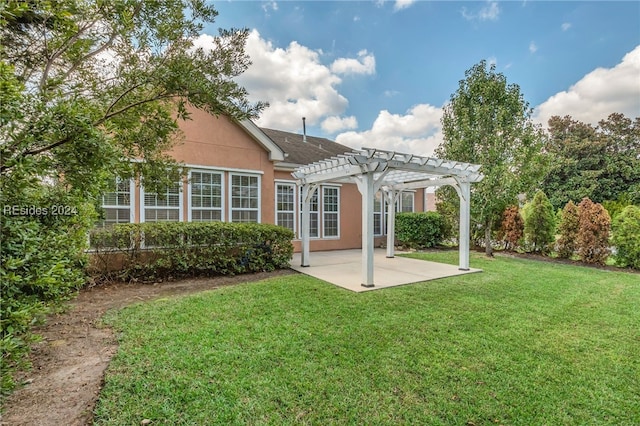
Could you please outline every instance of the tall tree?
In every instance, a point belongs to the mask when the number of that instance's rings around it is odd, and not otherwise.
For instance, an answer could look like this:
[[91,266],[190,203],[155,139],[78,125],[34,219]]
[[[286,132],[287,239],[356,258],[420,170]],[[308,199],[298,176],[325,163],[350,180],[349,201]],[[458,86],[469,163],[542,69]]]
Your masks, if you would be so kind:
[[[14,170],[29,164],[36,173],[63,177],[67,186],[87,193],[99,191],[104,175],[116,171],[123,176],[145,168],[145,176],[161,176],[172,162],[164,153],[176,140],[178,119],[189,118],[185,105],[190,104],[216,114],[226,114],[239,119],[256,115],[264,105],[247,103],[247,92],[232,80],[245,70],[250,63],[244,51],[248,30],[222,30],[212,41],[212,48],[205,50],[193,44],[206,23],[214,21],[217,11],[203,0],[158,1],[124,0],[118,1],[44,0],[36,2],[10,2],[0,9],[0,66],[13,82],[14,93],[10,110],[2,109],[0,137],[0,176],[4,179]],[[129,162],[134,158],[146,160],[142,162]]]
[[[508,83],[504,75],[496,72],[495,65],[488,66],[484,60],[465,72],[465,79],[460,81],[458,88],[445,108],[442,120],[444,140],[435,153],[442,158],[480,164],[485,178],[479,183],[472,186],[471,215],[483,227],[486,255],[492,255],[492,233],[495,226],[499,225],[502,213],[506,207],[517,202],[517,194],[530,192],[539,181],[544,171],[544,159],[540,154],[544,145],[544,136],[540,128],[534,125],[531,119],[532,111],[523,96],[518,85]],[[439,195],[442,201],[457,204],[457,196],[451,191],[441,191]]]
[[538,191],[529,205],[525,206],[526,214],[524,220],[524,232],[527,242],[531,245],[533,252],[548,253],[552,247],[552,244],[555,240],[555,215],[554,210],[546,195],[543,191]]
[[597,127],[575,120],[569,116],[562,117],[554,116],[549,121],[549,137],[546,149],[553,160],[548,174],[543,181],[543,188],[555,208],[560,208],[569,200],[587,197],[597,202],[624,198],[640,203],[640,117],[633,121],[621,114],[614,113],[605,120],[601,120]]

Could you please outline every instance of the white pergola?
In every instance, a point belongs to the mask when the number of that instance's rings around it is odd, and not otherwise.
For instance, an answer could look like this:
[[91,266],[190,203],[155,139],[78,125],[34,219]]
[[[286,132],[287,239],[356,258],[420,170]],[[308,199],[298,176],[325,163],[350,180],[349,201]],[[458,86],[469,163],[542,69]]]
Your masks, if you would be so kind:
[[302,242],[301,267],[310,266],[309,232],[310,224],[310,202],[319,185],[325,182],[354,182],[362,196],[362,287],[374,287],[374,265],[373,261],[374,241],[374,199],[377,192],[381,190],[388,207],[387,238],[387,257],[394,257],[395,204],[402,190],[417,189],[447,185],[454,187],[460,198],[460,216],[459,269],[469,271],[470,201],[470,192],[471,184],[482,180],[484,176],[479,171],[480,165],[458,162],[370,148],[365,148],[297,168],[292,174],[302,189],[302,205],[301,236]]

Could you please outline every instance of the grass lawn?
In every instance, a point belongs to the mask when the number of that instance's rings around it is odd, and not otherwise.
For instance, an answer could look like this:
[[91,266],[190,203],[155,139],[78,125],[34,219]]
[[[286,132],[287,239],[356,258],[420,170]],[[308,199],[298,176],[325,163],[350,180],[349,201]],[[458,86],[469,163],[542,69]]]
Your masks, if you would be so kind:
[[[356,294],[300,274],[182,297],[135,305],[107,316],[106,322],[120,331],[120,349],[109,368],[94,419],[97,425],[133,425],[150,418],[153,425],[279,424],[560,425],[640,425],[640,275],[502,257],[488,259],[473,253],[470,264],[485,272],[377,291]],[[414,254],[428,260],[457,264],[457,252]]]

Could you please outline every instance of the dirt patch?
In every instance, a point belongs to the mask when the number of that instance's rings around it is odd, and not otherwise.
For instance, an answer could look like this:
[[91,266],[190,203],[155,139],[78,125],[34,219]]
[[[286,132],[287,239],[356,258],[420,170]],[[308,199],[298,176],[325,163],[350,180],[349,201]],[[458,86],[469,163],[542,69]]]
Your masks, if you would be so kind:
[[193,293],[220,287],[296,273],[290,270],[281,270],[276,272],[251,274],[238,276],[185,280],[152,284],[137,284],[115,283],[93,287],[82,290],[66,312],[50,316],[45,325],[34,331],[42,336],[42,341],[34,345],[30,356],[33,370],[19,374],[18,381],[25,384],[4,401],[1,425],[79,426],[92,424],[93,410],[102,385],[104,372],[117,349],[117,341],[111,329],[99,328],[100,318],[110,309],[123,307],[130,304],[162,297]]

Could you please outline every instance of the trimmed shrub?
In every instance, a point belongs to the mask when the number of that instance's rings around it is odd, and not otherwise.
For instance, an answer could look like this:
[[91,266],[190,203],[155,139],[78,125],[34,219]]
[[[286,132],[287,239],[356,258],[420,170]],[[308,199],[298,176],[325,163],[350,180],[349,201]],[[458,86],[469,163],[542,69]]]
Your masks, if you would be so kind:
[[94,229],[90,234],[91,245],[94,250],[90,273],[98,279],[143,280],[143,281],[184,277],[230,275],[262,271],[270,271],[280,268],[288,267],[293,251],[293,232],[283,227],[267,224],[210,222],[166,222],[162,223],[121,224],[108,229]]
[[575,253],[577,249],[577,238],[579,231],[579,222],[578,209],[573,201],[569,201],[565,206],[561,212],[561,217],[558,229],[560,236],[556,244],[556,249],[558,257],[567,259],[572,257]]
[[527,213],[524,219],[524,234],[527,242],[532,248],[532,252],[547,253],[550,251],[552,243],[555,241],[555,213],[552,205],[544,192],[538,191],[527,208]]
[[433,247],[439,244],[444,238],[446,225],[443,216],[436,212],[419,212],[417,213],[397,213],[396,218],[395,235],[398,242],[411,248],[424,248]]
[[15,386],[13,371],[30,367],[27,356],[30,344],[38,338],[31,331],[32,327],[43,322],[46,314],[60,307],[62,302],[69,299],[85,282],[84,268],[86,264],[86,235],[94,219],[94,211],[90,205],[79,203],[77,199],[59,188],[31,185],[16,185],[7,178],[0,193],[1,206],[0,220],[0,347],[2,354],[0,365],[0,396],[9,393]]
[[501,226],[498,235],[498,239],[504,243],[504,250],[514,250],[519,244],[519,242],[523,235],[524,231],[524,220],[520,214],[518,206],[510,206],[504,211]]
[[613,222],[612,233],[612,243],[616,250],[614,257],[616,264],[623,267],[628,267],[640,269],[640,207],[631,205],[623,209]]
[[609,254],[609,241],[611,222],[609,215],[601,204],[592,202],[589,198],[585,198],[578,204],[579,226],[579,230],[577,238],[577,253],[581,260],[587,263],[598,264],[605,264],[607,258]]

